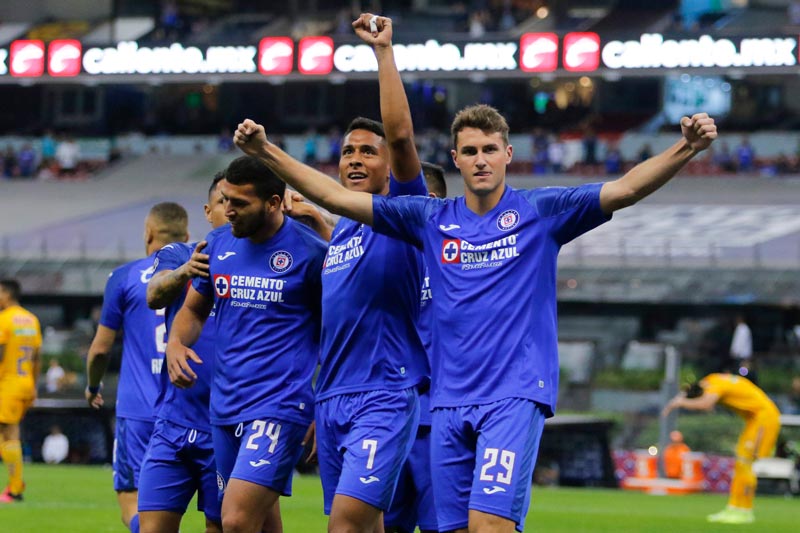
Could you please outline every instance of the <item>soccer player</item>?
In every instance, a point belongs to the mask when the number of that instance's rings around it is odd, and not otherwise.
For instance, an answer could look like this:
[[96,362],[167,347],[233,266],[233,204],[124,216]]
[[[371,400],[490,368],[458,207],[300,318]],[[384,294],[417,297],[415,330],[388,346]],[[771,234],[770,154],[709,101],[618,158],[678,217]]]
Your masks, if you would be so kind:
[[16,280],[6,279],[0,281],[0,456],[6,465],[9,475],[8,485],[0,496],[0,503],[10,503],[22,501],[24,489],[22,451],[20,441],[20,423],[28,409],[36,398],[37,379],[40,374],[40,349],[42,340],[39,321],[34,315],[19,305],[21,290],[20,285]]
[[[403,467],[391,505],[384,515],[384,526],[387,533],[412,533],[418,525],[422,533],[438,532],[431,477],[430,450],[431,416],[429,388],[421,388],[419,393],[420,415],[417,433],[410,453]],[[430,329],[433,319],[431,315],[431,293],[428,273],[426,268],[420,299],[420,312],[418,330],[430,361],[431,357],[429,352],[431,344]],[[446,198],[446,182],[444,176],[444,170],[441,166],[426,162],[421,162],[429,197],[438,198]]]
[[[381,531],[382,513],[389,507],[402,466],[412,447],[418,421],[418,386],[428,381],[429,368],[416,327],[423,270],[421,254],[409,244],[377,234],[357,220],[342,218],[334,230],[322,275],[323,296],[320,373],[317,382],[316,443],[324,496],[324,512],[329,515],[329,531]],[[378,61],[382,124],[362,117],[352,121],[344,135],[339,162],[339,178],[345,189],[381,195],[426,194],[425,184],[413,139],[410,112],[391,46],[391,25],[389,19],[378,19],[375,33],[370,31],[370,15],[363,15],[352,24],[359,37],[373,47]]]
[[780,429],[780,413],[776,406],[763,391],[745,377],[730,374],[712,373],[689,386],[685,392],[681,392],[668,403],[661,414],[666,417],[673,409],[680,408],[702,411],[709,411],[719,404],[731,410],[744,419],[745,427],[739,437],[736,448],[736,459],[728,504],[725,510],[707,516],[709,522],[732,524],[752,523],[754,519],[753,504],[757,483],[757,479],[752,470],[752,462],[759,458],[769,457],[773,454]]
[[[167,369],[161,368],[161,399],[154,430],[141,468],[138,501],[139,519],[142,533],[178,533],[181,519],[194,493],[198,493],[198,509],[206,515],[206,533],[221,532],[221,516],[209,416],[209,398],[214,359],[213,334],[213,320],[209,320],[192,349],[204,356],[205,364],[192,366],[198,377],[193,386],[186,390],[170,385]],[[208,256],[202,252],[206,242],[191,244],[178,242],[167,245],[155,254],[154,272],[147,286],[147,304],[153,310],[166,308],[165,321],[168,336],[173,321],[184,300],[188,284],[197,276],[208,277]],[[214,229],[227,223],[219,183],[225,176],[220,172],[214,178],[208,192],[208,203],[204,204],[205,217]]]
[[439,529],[445,531],[510,531],[523,525],[528,506],[532,473],[545,418],[554,413],[558,384],[556,313],[556,259],[561,246],[608,220],[614,211],[632,205],[664,185],[694,156],[708,147],[718,134],[713,120],[705,112],[681,119],[682,138],[667,150],[640,164],[617,180],[577,187],[515,190],[505,185],[505,171],[513,156],[505,119],[489,105],[475,105],[458,112],[452,126],[454,163],[464,178],[466,194],[452,201],[413,196],[387,198],[347,189],[298,162],[269,142],[261,126],[248,119],[238,126],[234,139],[243,151],[258,158],[309,199],[331,211],[372,226],[378,232],[403,239],[423,249],[430,276],[435,321],[432,330],[432,397],[433,417],[431,441],[433,484]]
[[114,471],[114,488],[117,492],[123,523],[134,533],[139,531],[139,518],[137,514],[138,485],[141,466],[154,426],[160,392],[160,377],[166,344],[163,309],[156,311],[149,309],[146,296],[147,284],[153,274],[155,253],[169,243],[188,241],[188,216],[184,208],[176,203],[164,202],[152,207],[145,221],[144,243],[148,257],[133,261],[114,270],[107,281],[100,323],[88,352],[86,399],[91,407],[98,409],[105,403],[101,393],[101,382],[109,362],[109,354],[118,330],[124,330],[122,357],[116,404],[116,420],[113,467]]
[[213,333],[216,359],[210,399],[212,437],[222,498],[222,524],[224,532],[259,532],[280,494],[290,496],[292,473],[299,458],[313,414],[312,378],[319,354],[320,277],[326,245],[312,230],[284,215],[281,208],[286,185],[256,159],[245,156],[230,162],[221,185],[226,217],[231,224],[216,229],[207,236],[208,277],[195,276],[184,303],[173,322],[167,349],[167,364],[172,384],[189,388],[199,378],[188,361],[203,365],[203,359],[192,349],[213,306],[215,312]]

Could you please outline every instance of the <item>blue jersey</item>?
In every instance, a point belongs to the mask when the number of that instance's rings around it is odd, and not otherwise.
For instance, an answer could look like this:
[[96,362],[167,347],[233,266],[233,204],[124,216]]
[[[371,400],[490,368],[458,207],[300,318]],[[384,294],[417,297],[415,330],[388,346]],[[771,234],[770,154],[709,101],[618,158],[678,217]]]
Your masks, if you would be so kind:
[[122,359],[116,401],[116,417],[154,422],[160,391],[160,375],[166,347],[166,332],[163,310],[154,311],[148,307],[146,299],[147,284],[153,273],[153,255],[131,262],[116,269],[110,275],[106,285],[100,324],[115,331],[123,330],[123,342]]
[[561,246],[609,219],[600,208],[599,195],[602,183],[572,188],[543,188],[520,192],[507,187],[496,207],[482,217],[468,209],[463,197],[452,200],[421,198],[373,198],[374,230],[404,239],[424,249],[433,295],[432,352],[432,404],[434,408],[484,404],[514,397],[529,399],[544,404],[549,416],[554,412],[558,385],[556,295],[557,256]]
[[320,299],[321,295],[320,276],[326,245],[314,232],[285,216],[283,225],[267,242],[256,244],[247,239],[234,237],[227,225],[213,231],[207,236],[210,278],[197,278],[192,282],[195,289],[208,298],[213,298],[216,306],[214,338],[217,358],[211,394],[211,423],[217,425],[226,425],[266,418],[273,418],[298,423],[310,423],[313,417],[313,401],[312,378],[319,355]]
[[[432,311],[432,292],[430,288],[430,278],[427,266],[424,271],[424,274],[420,298],[420,313],[417,328],[426,353],[428,358],[429,364],[432,358],[430,352],[432,348],[431,327],[434,319]],[[420,426],[431,426],[430,398],[430,393],[428,389],[419,394],[420,406]]]
[[[382,390],[402,390],[416,385],[427,378],[429,371],[424,349],[416,328],[419,311],[419,292],[423,275],[422,256],[414,247],[402,241],[375,233],[371,227],[342,217],[334,229],[322,273],[322,329],[320,370],[317,382],[317,401],[339,394]],[[392,180],[392,194],[427,194],[422,173],[412,183],[400,184]]]
[[[161,375],[162,397],[157,417],[184,427],[210,432],[209,409],[210,386],[213,374],[215,359],[213,334],[214,328],[214,311],[212,311],[205,324],[197,341],[192,348],[203,361],[203,364],[197,364],[191,361],[187,361],[197,375],[197,379],[192,387],[185,389],[178,388],[170,383],[167,369],[163,367]],[[154,263],[154,273],[179,269],[191,256],[197,244],[171,243],[157,252]],[[185,301],[186,289],[166,308],[165,319],[167,333],[171,330],[172,322]]]

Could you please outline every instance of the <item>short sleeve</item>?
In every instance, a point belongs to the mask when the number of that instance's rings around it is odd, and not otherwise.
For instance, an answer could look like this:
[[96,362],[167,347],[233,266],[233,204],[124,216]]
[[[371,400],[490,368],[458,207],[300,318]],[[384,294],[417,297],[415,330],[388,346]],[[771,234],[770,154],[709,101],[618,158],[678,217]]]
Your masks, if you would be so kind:
[[[212,299],[216,296],[213,289],[212,280],[213,276],[206,277],[198,276],[192,279],[192,285],[195,290],[203,296]],[[211,258],[213,258],[213,250],[215,246],[216,236],[220,230],[225,231],[230,231],[228,226],[222,226],[222,228],[218,228],[209,233],[206,237],[207,244],[203,251]]]
[[100,324],[108,328],[115,330],[119,330],[123,323],[123,318],[125,302],[125,282],[129,269],[123,268],[114,271],[110,274],[106,284],[104,295]]
[[703,389],[704,393],[713,394],[718,396],[722,396],[725,391],[724,381],[719,376],[713,375],[709,375],[701,381],[701,385]]
[[406,196],[427,196],[428,192],[422,168],[419,174],[414,180],[407,182],[398,182],[391,171],[390,173],[390,188],[389,197]]
[[562,245],[567,243],[611,219],[611,215],[604,214],[600,206],[600,193],[603,183],[595,183],[572,188],[560,187],[552,187],[521,191],[522,194],[530,204],[534,206],[540,217],[549,220],[551,231],[558,243]]
[[373,229],[377,232],[405,241],[417,247],[422,248],[424,229],[427,219],[438,206],[443,204],[443,200],[422,196],[406,196],[391,198],[375,195],[373,199]]
[[173,243],[165,246],[157,252],[154,261],[154,274],[165,271],[170,271],[175,270],[182,266],[191,255],[185,246],[177,243]]

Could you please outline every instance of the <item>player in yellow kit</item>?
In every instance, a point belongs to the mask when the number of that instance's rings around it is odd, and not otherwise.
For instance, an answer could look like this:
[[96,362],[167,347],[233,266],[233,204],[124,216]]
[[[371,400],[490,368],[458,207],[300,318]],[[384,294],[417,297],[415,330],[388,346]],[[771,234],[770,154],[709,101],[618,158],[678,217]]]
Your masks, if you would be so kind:
[[36,382],[40,372],[40,356],[41,337],[39,321],[34,315],[19,305],[20,285],[16,280],[0,280],[0,454],[9,471],[9,484],[0,496],[0,503],[10,503],[22,500],[24,485],[22,474],[22,453],[20,441],[20,422],[36,397]]
[[757,481],[751,465],[755,459],[771,456],[774,452],[777,439],[780,429],[780,411],[763,391],[746,378],[737,375],[718,373],[712,373],[679,394],[668,403],[663,412],[664,417],[674,408],[683,408],[693,410],[711,410],[718,403],[730,409],[745,420],[745,427],[739,437],[736,449],[736,458],[728,505],[723,511],[707,516],[710,522],[737,524],[754,522],[753,503]]

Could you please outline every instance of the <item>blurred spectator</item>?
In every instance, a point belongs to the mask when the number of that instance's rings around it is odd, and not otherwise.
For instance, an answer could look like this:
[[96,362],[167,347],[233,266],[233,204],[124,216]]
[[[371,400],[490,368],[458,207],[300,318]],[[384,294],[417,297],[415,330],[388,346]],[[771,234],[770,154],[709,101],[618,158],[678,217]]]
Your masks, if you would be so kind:
[[349,36],[353,34],[352,22],[355,17],[353,17],[350,10],[346,8],[343,8],[338,11],[336,20],[335,33],[339,35],[345,35]]
[[730,356],[734,364],[735,371],[733,372],[750,379],[753,383],[757,383],[757,378],[753,364],[752,359],[753,348],[752,343],[752,333],[743,316],[740,315],[736,317],[736,325],[732,339],[730,349]]
[[739,171],[749,172],[753,170],[755,157],[755,153],[752,146],[751,146],[747,137],[743,137],[741,142],[736,151],[736,156],[738,168]]
[[639,162],[643,162],[649,159],[653,156],[652,147],[648,144],[644,144],[638,153],[637,157]]
[[57,464],[63,462],[67,457],[69,453],[69,442],[67,437],[61,431],[59,426],[55,425],[51,427],[50,434],[44,440],[42,446],[42,456],[45,462],[49,464]]
[[165,38],[170,39],[176,39],[179,37],[179,33],[182,23],[177,3],[172,0],[167,0],[162,3],[160,22],[163,29]]
[[536,128],[533,133],[532,143],[533,161],[533,173],[538,175],[545,174],[548,169],[549,155],[548,150],[549,140],[547,134],[540,128]]
[[728,172],[734,172],[736,168],[728,145],[724,140],[715,150],[712,154],[712,161],[721,171]]
[[304,163],[314,166],[318,161],[317,149],[318,135],[316,130],[311,129],[307,132],[304,147]]
[[229,152],[234,149],[233,136],[230,130],[223,128],[220,133],[217,144],[218,151],[223,152]]
[[516,20],[513,13],[511,4],[511,0],[505,0],[503,9],[502,14],[500,18],[499,29],[502,31],[508,31],[514,28],[516,24]]
[[800,1],[791,1],[788,6],[787,11],[788,16],[789,20],[792,25],[800,25]]
[[73,176],[77,170],[77,166],[80,156],[80,148],[76,141],[70,136],[66,136],[58,145],[56,152],[56,159],[60,168],[59,173],[60,176]]
[[619,148],[615,145],[608,147],[605,160],[605,172],[609,175],[616,175],[621,173],[622,167],[622,156]]
[[548,158],[550,165],[550,169],[552,173],[558,174],[563,171],[563,165],[566,152],[564,144],[558,136],[554,136],[550,142],[548,148]]
[[471,13],[469,21],[469,36],[475,38],[482,37],[486,31],[485,24],[488,18],[488,14],[482,10]]
[[57,147],[57,143],[51,130],[46,130],[41,140],[41,155],[44,164],[49,164],[50,161],[55,158]]
[[332,127],[328,134],[328,152],[327,163],[331,164],[335,164],[340,160],[342,144],[341,143],[341,131],[336,127]]
[[46,373],[45,379],[46,391],[49,393],[56,393],[62,389],[65,376],[65,370],[60,365],[57,359],[51,358],[49,362],[49,367]]
[[584,135],[582,143],[583,147],[583,163],[589,165],[595,165],[597,162],[597,138],[595,133],[590,127]]
[[25,143],[17,156],[17,162],[19,169],[19,174],[23,177],[30,177],[34,176],[36,169],[36,162],[37,156],[30,143]]
[[692,450],[685,444],[683,436],[680,431],[675,430],[670,433],[670,443],[664,448],[664,467],[666,477],[677,479],[681,477],[683,468],[683,455]]
[[271,133],[271,142],[277,146],[282,150],[285,151],[286,149],[285,141],[282,135],[278,134],[272,135]]
[[19,172],[17,165],[17,158],[12,146],[7,144],[3,157],[3,175],[8,178],[17,176]]
[[783,413],[787,414],[800,415],[800,376],[795,376],[792,380],[790,391],[788,395],[786,404],[782,410]]

